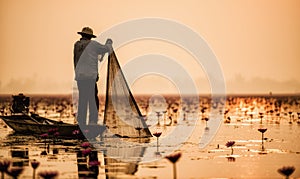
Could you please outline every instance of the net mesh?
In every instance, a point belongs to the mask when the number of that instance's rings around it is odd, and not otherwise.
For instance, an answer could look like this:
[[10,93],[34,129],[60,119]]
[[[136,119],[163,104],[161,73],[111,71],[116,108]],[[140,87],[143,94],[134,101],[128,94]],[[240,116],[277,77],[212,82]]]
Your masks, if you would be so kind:
[[118,61],[116,56],[114,52],[111,52],[108,58],[107,79],[106,99],[104,117],[104,123],[107,127],[109,132],[122,137],[150,137],[152,136],[146,124],[135,100],[126,81],[125,77],[121,69]]

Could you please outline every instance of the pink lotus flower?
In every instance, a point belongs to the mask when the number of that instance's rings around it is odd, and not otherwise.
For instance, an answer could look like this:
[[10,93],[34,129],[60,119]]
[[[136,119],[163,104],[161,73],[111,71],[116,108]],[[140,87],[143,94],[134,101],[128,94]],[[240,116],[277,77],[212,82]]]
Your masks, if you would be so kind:
[[76,135],[80,134],[80,130],[75,130],[71,133],[74,135]]
[[229,141],[226,143],[226,147],[232,147],[235,143],[235,141]]
[[92,150],[90,148],[82,150],[82,154],[85,156],[91,153]]
[[39,168],[38,167],[40,164],[41,163],[35,160],[33,160],[32,162],[31,160],[31,165],[33,169]]
[[229,141],[225,144],[227,147],[231,147],[231,155],[233,155],[233,146],[235,143],[235,141]]
[[259,128],[258,131],[262,133],[265,133],[267,130],[267,128]]
[[170,162],[175,163],[178,161],[182,154],[180,153],[182,152],[176,152],[178,153],[173,153],[166,156],[164,157],[170,161]]
[[163,132],[157,132],[157,131],[152,134],[156,137],[160,137],[162,133]]
[[10,168],[7,172],[7,174],[13,177],[14,178],[16,178],[22,173],[23,169],[22,167],[14,167]]
[[161,136],[162,132],[161,131],[157,131],[152,134],[157,138],[157,152],[155,153],[159,154],[159,148],[158,150],[159,146],[159,137]]
[[173,163],[173,178],[175,179],[177,178],[177,174],[176,169],[177,171],[176,166],[176,162],[178,161],[182,154],[180,153],[182,152],[178,152],[176,153],[170,154],[164,157],[167,159],[171,162]]
[[279,173],[287,177],[287,178],[295,171],[295,167],[293,166],[285,166],[277,170]]
[[99,166],[100,164],[100,162],[96,160],[95,161],[91,161],[89,162],[89,166]]
[[264,134],[267,130],[267,128],[259,128],[258,131],[262,133],[262,150],[264,150]]
[[91,147],[91,144],[88,142],[83,142],[81,145],[81,147],[86,148]]
[[31,161],[31,165],[33,169],[33,179],[35,179],[36,171],[36,170],[40,164],[40,162],[39,162],[34,159],[35,160]]
[[11,162],[8,160],[4,160],[0,161],[0,172],[6,172],[8,168],[9,167]]
[[39,172],[38,175],[43,178],[46,179],[54,179],[57,175],[58,177],[58,172],[56,171],[41,171],[43,172]]

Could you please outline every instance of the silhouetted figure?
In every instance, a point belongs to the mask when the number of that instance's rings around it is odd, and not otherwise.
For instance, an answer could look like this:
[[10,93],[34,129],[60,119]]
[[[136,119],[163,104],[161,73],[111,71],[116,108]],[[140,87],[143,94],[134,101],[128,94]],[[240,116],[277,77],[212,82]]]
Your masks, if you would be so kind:
[[13,102],[11,112],[14,113],[28,113],[29,111],[29,107],[30,101],[29,97],[24,96],[23,93],[18,94],[20,95],[15,95],[11,96],[13,97]]
[[[98,61],[102,61],[104,54],[110,51],[112,42],[110,39],[107,40],[105,46],[91,39],[97,37],[93,33],[92,29],[88,27],[84,27],[81,32],[77,32],[82,36],[80,40],[75,43],[74,48],[74,61],[75,79],[77,83],[79,94],[79,100],[77,116],[77,120],[80,125],[86,125],[87,108],[89,107],[89,124],[97,124],[98,118],[99,101],[98,96],[98,90],[96,82],[97,82],[99,78],[98,73]],[[101,58],[98,57],[101,55]]]

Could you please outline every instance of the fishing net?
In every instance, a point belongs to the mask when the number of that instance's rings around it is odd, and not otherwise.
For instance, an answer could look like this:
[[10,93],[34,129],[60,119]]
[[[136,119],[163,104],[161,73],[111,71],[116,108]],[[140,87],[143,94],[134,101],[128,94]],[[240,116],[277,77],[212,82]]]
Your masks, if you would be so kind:
[[133,96],[127,83],[116,56],[114,52],[111,52],[108,58],[107,79],[106,99],[104,117],[104,124],[106,125],[109,132],[118,136],[125,137],[150,137],[152,136],[144,119]]

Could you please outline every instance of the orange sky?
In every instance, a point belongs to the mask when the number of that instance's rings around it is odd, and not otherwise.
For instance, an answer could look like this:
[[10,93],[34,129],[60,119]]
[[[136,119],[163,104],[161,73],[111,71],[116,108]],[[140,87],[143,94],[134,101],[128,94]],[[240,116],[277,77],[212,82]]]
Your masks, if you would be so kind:
[[[74,42],[79,38],[77,32],[84,26],[91,26],[94,30],[95,34],[99,34],[105,30],[119,23],[133,19],[148,17],[166,18],[174,20],[191,28],[204,38],[216,55],[222,68],[226,82],[227,93],[267,93],[271,91],[275,93],[300,93],[299,69],[300,65],[300,1],[296,0],[231,0],[193,1],[189,0],[181,1],[168,0],[162,1],[155,0],[149,1],[132,0],[120,1],[115,0],[105,1],[96,0],[92,1],[68,0],[61,1],[57,0],[50,1],[42,0],[1,0],[0,5],[0,34],[2,41],[0,51],[1,55],[0,80],[0,94],[7,93],[70,93],[72,89],[73,77],[72,51]],[[124,65],[132,59],[143,54],[155,53],[164,54],[178,61],[191,75],[197,85],[199,93],[209,93],[210,89],[205,73],[198,64],[194,63],[191,56],[181,49],[170,44],[152,40],[145,40],[131,43],[121,48],[116,50],[120,63]],[[134,93],[176,93],[176,87],[166,79],[158,76],[147,76],[135,82],[132,87]],[[99,86],[104,86],[102,77]],[[105,90],[101,88],[101,93]]]

